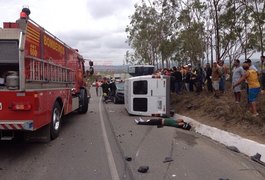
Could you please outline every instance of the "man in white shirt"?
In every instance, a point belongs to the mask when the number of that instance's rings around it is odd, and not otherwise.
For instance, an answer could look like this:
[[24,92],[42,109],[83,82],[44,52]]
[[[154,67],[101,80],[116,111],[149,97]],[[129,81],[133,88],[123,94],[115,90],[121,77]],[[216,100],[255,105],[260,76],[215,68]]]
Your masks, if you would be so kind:
[[[237,58],[236,60],[234,60],[232,80],[232,84],[234,85],[243,75],[244,73],[244,69],[240,66],[240,62]],[[241,99],[241,86],[237,86],[233,88],[233,90],[236,104],[237,103],[239,103]]]

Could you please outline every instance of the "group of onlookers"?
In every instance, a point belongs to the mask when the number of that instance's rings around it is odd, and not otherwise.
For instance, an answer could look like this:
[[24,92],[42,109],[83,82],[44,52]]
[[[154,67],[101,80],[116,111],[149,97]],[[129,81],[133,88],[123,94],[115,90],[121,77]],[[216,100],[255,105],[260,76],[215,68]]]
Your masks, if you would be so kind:
[[207,86],[207,90],[211,92],[215,92],[215,97],[217,97],[219,93],[218,94],[219,91],[224,92],[225,88],[225,80],[227,73],[227,69],[223,62],[224,61],[213,62],[213,66],[212,68],[208,62],[204,68],[203,68],[199,62],[193,69],[191,64],[188,64],[184,66],[180,67],[175,67],[175,66],[171,69],[164,69],[157,72],[156,73],[167,75],[171,77],[171,91],[176,93],[177,94],[181,94],[183,90],[184,91],[192,92],[195,91],[199,95],[202,91],[205,84]]
[[227,80],[231,77],[232,81],[232,87],[236,103],[240,103],[241,97],[242,86],[246,87],[248,98],[248,102],[250,106],[250,110],[253,116],[258,116],[256,105],[256,101],[257,97],[261,90],[265,90],[265,56],[261,56],[261,70],[259,71],[252,63],[250,59],[245,60],[241,66],[240,60],[236,59],[234,62],[231,73],[229,73],[228,67],[224,63],[224,61],[220,60],[214,62],[212,66],[208,63],[203,67],[198,63],[195,68],[192,68],[191,63],[181,67],[174,67],[171,69],[165,69],[155,72],[157,73],[170,76],[171,82],[171,91],[177,94],[181,94],[183,90],[189,92],[195,91],[199,95],[205,86],[209,92],[213,92],[215,98],[219,98],[221,94],[225,93],[226,88],[225,84]]
[[104,101],[106,102],[107,100],[111,100],[112,96],[113,98],[117,89],[116,85],[114,84],[116,84],[114,80],[115,79],[109,78],[111,79],[104,77],[101,81],[97,79],[96,79],[95,83],[96,95],[99,96],[103,95]]

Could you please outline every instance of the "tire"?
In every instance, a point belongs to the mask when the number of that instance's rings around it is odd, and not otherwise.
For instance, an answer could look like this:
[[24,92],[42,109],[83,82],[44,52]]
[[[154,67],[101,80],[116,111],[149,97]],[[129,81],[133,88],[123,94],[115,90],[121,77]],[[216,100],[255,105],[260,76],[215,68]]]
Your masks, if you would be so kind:
[[88,100],[87,93],[85,89],[81,89],[80,91],[79,98],[79,107],[78,112],[82,114],[87,112],[88,110]]
[[61,124],[61,108],[60,104],[56,101],[53,107],[51,119],[50,128],[50,134],[51,140],[56,139],[59,135]]

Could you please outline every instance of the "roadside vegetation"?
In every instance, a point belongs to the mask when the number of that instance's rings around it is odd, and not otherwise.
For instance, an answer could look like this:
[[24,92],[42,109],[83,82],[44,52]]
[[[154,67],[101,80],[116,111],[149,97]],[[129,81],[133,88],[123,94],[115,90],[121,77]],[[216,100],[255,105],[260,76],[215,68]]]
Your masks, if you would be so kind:
[[126,56],[126,62],[129,64],[152,64],[157,65],[157,68],[169,68],[172,63],[182,65],[189,63],[193,64],[209,62],[211,63],[216,60],[221,59],[229,63],[231,68],[232,60],[241,58],[245,59],[250,58],[255,54],[264,55],[265,25],[265,2],[261,0],[247,1],[249,0],[212,0],[208,1],[200,0],[144,0],[140,3],[135,5],[135,11],[130,18],[130,23],[126,29],[129,44],[133,51],[127,51]]
[[180,95],[177,95],[174,93],[171,94],[171,103],[172,109],[174,109],[176,113],[192,118],[197,121],[210,126],[216,127],[223,130],[237,134],[243,137],[257,141],[261,143],[265,144],[265,111],[264,107],[265,101],[265,94],[260,94],[257,101],[259,116],[253,117],[249,110],[247,99],[246,91],[242,91],[242,100],[239,104],[235,103],[234,97],[232,91],[228,88],[232,86],[229,83],[227,86],[227,91],[218,99],[214,98],[212,93],[209,93],[206,89],[199,95],[193,92],[184,92]]

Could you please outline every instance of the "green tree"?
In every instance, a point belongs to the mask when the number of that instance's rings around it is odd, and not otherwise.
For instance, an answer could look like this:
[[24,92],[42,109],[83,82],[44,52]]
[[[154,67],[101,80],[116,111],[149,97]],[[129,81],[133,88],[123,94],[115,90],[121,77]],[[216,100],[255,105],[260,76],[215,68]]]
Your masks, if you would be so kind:
[[178,22],[180,26],[180,30],[179,35],[177,39],[177,41],[180,45],[178,51],[180,52],[176,53],[183,58],[183,60],[187,61],[187,60],[195,64],[202,61],[204,59],[205,47],[205,29],[204,25],[205,15],[204,13],[206,8],[206,5],[198,0],[194,0],[192,1],[188,1],[186,2],[182,1],[181,4],[182,9],[179,14],[178,18]]

